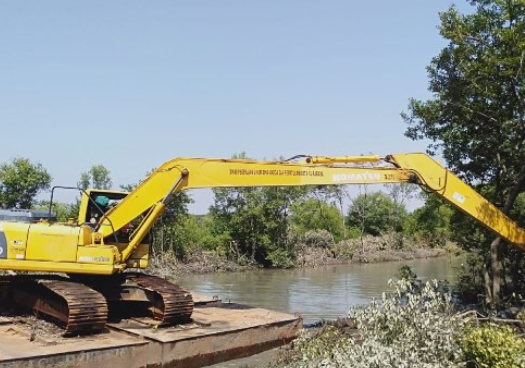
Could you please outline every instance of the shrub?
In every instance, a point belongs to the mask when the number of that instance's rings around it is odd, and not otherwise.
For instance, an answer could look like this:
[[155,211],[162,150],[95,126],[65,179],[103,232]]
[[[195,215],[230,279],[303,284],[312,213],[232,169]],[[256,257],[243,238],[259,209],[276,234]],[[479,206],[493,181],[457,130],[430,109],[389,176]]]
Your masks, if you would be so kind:
[[331,233],[337,241],[343,240],[344,226],[343,216],[337,207],[322,200],[317,198],[308,198],[305,200],[301,200],[294,202],[291,208],[291,224],[295,231],[302,234],[312,230],[325,230]]
[[355,242],[348,240],[343,240],[332,247],[332,250],[336,257],[340,259],[352,259],[353,256],[355,251],[356,246],[356,242]]
[[269,252],[266,259],[270,262],[272,267],[279,268],[294,268],[294,259],[292,254],[288,251],[284,249],[277,248]]
[[485,297],[483,297],[485,290],[484,269],[485,271],[484,261],[483,257],[478,253],[470,253],[466,260],[456,270],[456,280],[455,284],[458,295],[464,304],[472,303],[476,304],[485,302]]
[[321,230],[313,231],[314,230],[304,233],[303,240],[306,245],[311,247],[330,248],[335,244],[333,235],[329,232],[325,230]]
[[362,229],[364,233],[376,236],[388,231],[394,231],[398,232],[402,230],[402,224],[407,214],[406,208],[401,204],[395,202],[386,194],[382,192],[376,192],[357,196],[351,203],[346,220],[347,225],[351,228],[355,228]]
[[396,276],[400,279],[405,279],[412,282],[418,279],[416,274],[411,267],[407,265],[404,265],[400,267],[399,268]]
[[361,230],[359,228],[355,227],[348,227],[346,235],[347,239],[356,239],[360,238],[363,234]]
[[361,339],[348,339],[339,344],[325,344],[327,351],[320,352],[319,348],[323,346],[323,342],[303,343],[304,335],[296,344],[300,350],[300,360],[290,363],[290,367],[337,367],[370,368],[419,367],[424,368],[463,367],[461,350],[457,343],[462,325],[461,319],[451,314],[451,296],[439,291],[437,282],[427,283],[418,291],[414,290],[411,281],[401,280],[392,285],[395,292],[383,294],[380,300],[376,300],[363,308],[351,308],[350,317],[354,319],[361,336]]
[[333,354],[339,350],[343,350],[347,349],[350,343],[350,339],[341,332],[341,330],[333,326],[325,326],[314,338],[310,338],[304,331],[301,337],[294,341],[293,345],[296,350],[300,352],[299,358],[304,362],[313,361],[318,361],[324,359],[329,359],[333,358]]
[[484,326],[467,329],[460,343],[467,359],[469,367],[492,368],[525,368],[525,340],[516,336],[511,328],[505,326],[487,325]]

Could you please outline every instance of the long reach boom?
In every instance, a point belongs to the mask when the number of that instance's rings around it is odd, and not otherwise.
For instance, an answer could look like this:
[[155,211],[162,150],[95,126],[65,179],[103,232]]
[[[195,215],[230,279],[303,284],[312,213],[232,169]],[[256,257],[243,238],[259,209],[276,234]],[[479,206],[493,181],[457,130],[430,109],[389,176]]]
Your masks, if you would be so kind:
[[102,218],[97,229],[105,239],[143,213],[147,214],[128,245],[122,252],[122,261],[126,260],[134,249],[142,240],[162,213],[169,199],[173,194],[187,189],[229,187],[291,186],[318,185],[410,183],[418,184],[425,190],[436,194],[518,248],[525,250],[525,231],[501,211],[459,178],[427,155],[422,153],[395,154],[382,157],[373,155],[361,156],[328,157],[324,156],[306,156],[300,161],[295,162],[238,160],[186,158],[179,158],[166,162],[157,169],[123,200]]

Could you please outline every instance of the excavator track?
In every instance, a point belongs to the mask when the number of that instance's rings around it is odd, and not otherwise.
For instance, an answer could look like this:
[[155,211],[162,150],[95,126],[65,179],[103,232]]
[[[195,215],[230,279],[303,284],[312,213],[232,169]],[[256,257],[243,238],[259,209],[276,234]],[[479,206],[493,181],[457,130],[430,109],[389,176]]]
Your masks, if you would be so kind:
[[192,295],[189,291],[177,285],[158,277],[136,273],[125,275],[126,283],[135,284],[141,288],[155,294],[157,299],[153,304],[151,310],[155,319],[158,320],[160,325],[169,325],[179,323],[186,323],[190,321],[194,306]]
[[153,318],[153,324],[159,326],[187,323],[191,321],[191,317],[194,305],[191,293],[183,288],[159,277],[138,273],[125,273],[110,276],[98,277],[83,277],[82,282],[104,295],[110,307],[110,318],[117,319],[141,316]]
[[37,315],[41,315],[56,322],[65,329],[65,334],[75,334],[96,333],[104,330],[108,315],[108,308],[105,297],[98,292],[83,284],[74,282],[62,277],[18,276],[2,277],[3,284],[7,281],[10,299],[16,304],[32,309]]

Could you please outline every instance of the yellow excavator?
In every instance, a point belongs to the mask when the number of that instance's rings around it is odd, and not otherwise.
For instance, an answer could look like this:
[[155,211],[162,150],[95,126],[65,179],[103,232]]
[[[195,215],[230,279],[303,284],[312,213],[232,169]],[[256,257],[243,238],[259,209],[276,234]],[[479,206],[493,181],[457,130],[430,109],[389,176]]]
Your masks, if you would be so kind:
[[525,231],[469,186],[426,154],[404,154],[332,157],[320,156],[298,156],[286,161],[265,161],[195,158],[177,158],[164,163],[153,172],[130,193],[111,191],[89,190],[82,193],[78,220],[60,224],[52,219],[52,213],[18,210],[0,212],[0,269],[14,271],[29,271],[29,274],[3,276],[0,280],[0,298],[5,302],[13,302],[33,309],[36,313],[52,318],[72,334],[102,331],[109,316],[147,316],[159,325],[189,322],[193,309],[193,299],[188,291],[163,279],[129,270],[147,268],[150,251],[148,233],[174,194],[183,190],[200,188],[363,184],[414,183],[439,196],[518,248],[525,249]]

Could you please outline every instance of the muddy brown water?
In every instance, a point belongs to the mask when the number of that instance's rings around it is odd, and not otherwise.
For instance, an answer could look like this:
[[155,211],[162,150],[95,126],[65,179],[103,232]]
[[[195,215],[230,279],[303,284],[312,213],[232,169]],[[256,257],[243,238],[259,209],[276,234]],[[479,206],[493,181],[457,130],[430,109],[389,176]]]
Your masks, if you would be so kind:
[[270,309],[288,313],[299,313],[303,316],[305,325],[323,319],[333,319],[346,316],[350,306],[365,304],[373,298],[380,296],[383,291],[388,290],[388,280],[395,278],[400,266],[409,265],[421,280],[436,279],[454,281],[454,276],[464,260],[460,257],[441,257],[436,258],[374,264],[357,264],[326,266],[317,268],[285,270],[259,270],[235,273],[222,273],[186,276],[177,282],[183,286],[193,291],[209,295],[218,295],[222,300]]

